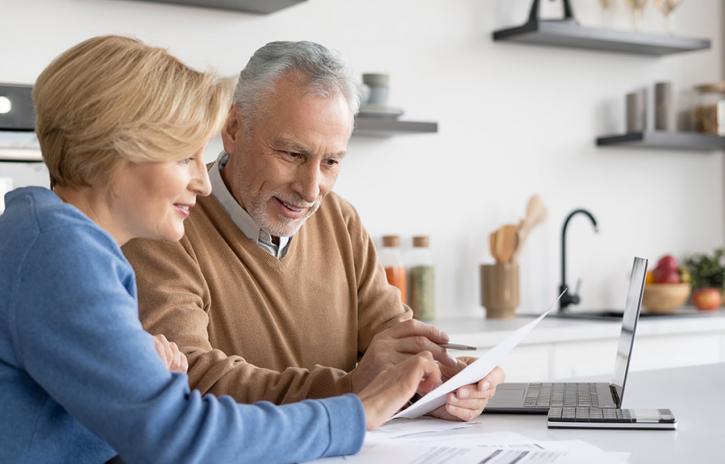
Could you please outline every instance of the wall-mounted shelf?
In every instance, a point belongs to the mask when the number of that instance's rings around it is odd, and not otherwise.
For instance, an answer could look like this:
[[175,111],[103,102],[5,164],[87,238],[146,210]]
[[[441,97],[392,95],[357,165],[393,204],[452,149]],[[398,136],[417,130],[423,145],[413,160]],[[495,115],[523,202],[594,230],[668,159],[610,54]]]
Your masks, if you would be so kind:
[[381,137],[388,137],[405,134],[436,133],[438,130],[438,122],[410,121],[376,117],[365,117],[359,116],[355,118],[355,128],[352,135],[358,136]]
[[305,1],[307,0],[144,0],[159,3],[165,3],[216,9],[220,9],[259,14],[269,14]]
[[725,137],[721,136],[687,132],[646,131],[642,132],[605,136],[596,139],[596,146],[604,146],[664,149],[675,150],[688,150],[708,152],[720,150],[725,150]]
[[584,49],[654,56],[662,56],[677,53],[708,49],[711,45],[711,41],[707,39],[680,37],[675,36],[596,28],[581,26],[573,20],[538,20],[521,26],[495,31],[492,40],[537,45]]
[[680,37],[631,31],[605,29],[582,26],[576,21],[569,0],[563,0],[564,19],[550,20],[539,20],[539,0],[534,0],[526,23],[521,26],[498,30],[493,33],[493,40],[536,45],[584,49],[654,56],[661,56],[677,53],[707,49],[712,45],[710,39]]

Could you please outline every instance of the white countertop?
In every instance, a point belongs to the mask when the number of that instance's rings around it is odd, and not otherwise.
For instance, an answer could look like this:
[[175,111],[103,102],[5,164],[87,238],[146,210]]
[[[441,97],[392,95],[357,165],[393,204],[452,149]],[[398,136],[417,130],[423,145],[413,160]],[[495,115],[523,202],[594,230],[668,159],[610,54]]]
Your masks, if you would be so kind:
[[[619,321],[561,319],[553,317],[546,317],[521,344],[536,344],[558,342],[603,339],[618,338],[621,325]],[[483,313],[480,318],[464,318],[436,320],[431,323],[448,333],[453,343],[460,343],[483,347],[493,346],[514,330],[531,321],[533,317],[521,316],[507,320],[485,319]],[[690,316],[639,318],[637,332],[639,336],[650,336],[680,334],[714,332],[725,332],[725,308],[717,311]]]
[[[484,414],[482,422],[474,426],[475,431],[511,431],[542,440],[565,440],[582,439],[608,451],[626,451],[632,453],[629,462],[633,464],[668,463],[711,463],[722,462],[725,454],[725,420],[725,405],[720,394],[725,390],[725,363],[682,368],[632,372],[626,384],[623,407],[628,408],[668,408],[672,410],[678,423],[678,431],[557,429],[547,429],[545,415]],[[463,429],[461,433],[470,432],[470,429]],[[437,444],[435,440],[431,440],[431,444]]]

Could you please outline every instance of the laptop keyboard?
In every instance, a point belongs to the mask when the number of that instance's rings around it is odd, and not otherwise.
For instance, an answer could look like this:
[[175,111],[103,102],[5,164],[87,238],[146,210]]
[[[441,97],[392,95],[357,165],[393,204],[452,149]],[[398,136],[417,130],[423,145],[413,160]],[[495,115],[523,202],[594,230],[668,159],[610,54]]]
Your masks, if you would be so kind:
[[524,407],[598,407],[600,403],[596,383],[530,383],[527,388],[524,403]]

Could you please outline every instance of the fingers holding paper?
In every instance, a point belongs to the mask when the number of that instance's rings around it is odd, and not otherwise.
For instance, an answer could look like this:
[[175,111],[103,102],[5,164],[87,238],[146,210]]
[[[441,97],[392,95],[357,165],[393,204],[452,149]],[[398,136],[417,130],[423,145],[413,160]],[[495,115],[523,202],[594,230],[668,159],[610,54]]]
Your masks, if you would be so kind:
[[[448,394],[446,400],[446,404],[436,409],[430,413],[432,416],[447,420],[468,421],[472,420],[479,416],[483,411],[488,402],[494,395],[496,390],[496,386],[503,382],[505,377],[504,371],[499,367],[495,367],[488,375],[475,384],[465,385]],[[474,358],[459,358],[464,367],[476,359]]]

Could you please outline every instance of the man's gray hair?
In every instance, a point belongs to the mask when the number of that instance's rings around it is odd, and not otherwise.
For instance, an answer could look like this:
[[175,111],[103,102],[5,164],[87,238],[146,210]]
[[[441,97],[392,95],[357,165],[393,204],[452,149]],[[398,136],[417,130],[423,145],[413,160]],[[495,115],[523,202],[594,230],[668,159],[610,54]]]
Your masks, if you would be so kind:
[[278,79],[287,73],[296,73],[302,80],[302,84],[308,92],[321,97],[328,97],[338,91],[344,96],[352,113],[357,113],[360,104],[357,87],[344,63],[332,52],[322,45],[307,41],[294,42],[286,41],[275,41],[267,44],[256,51],[240,74],[233,99],[244,117],[254,119],[260,109],[260,102],[271,93]]

